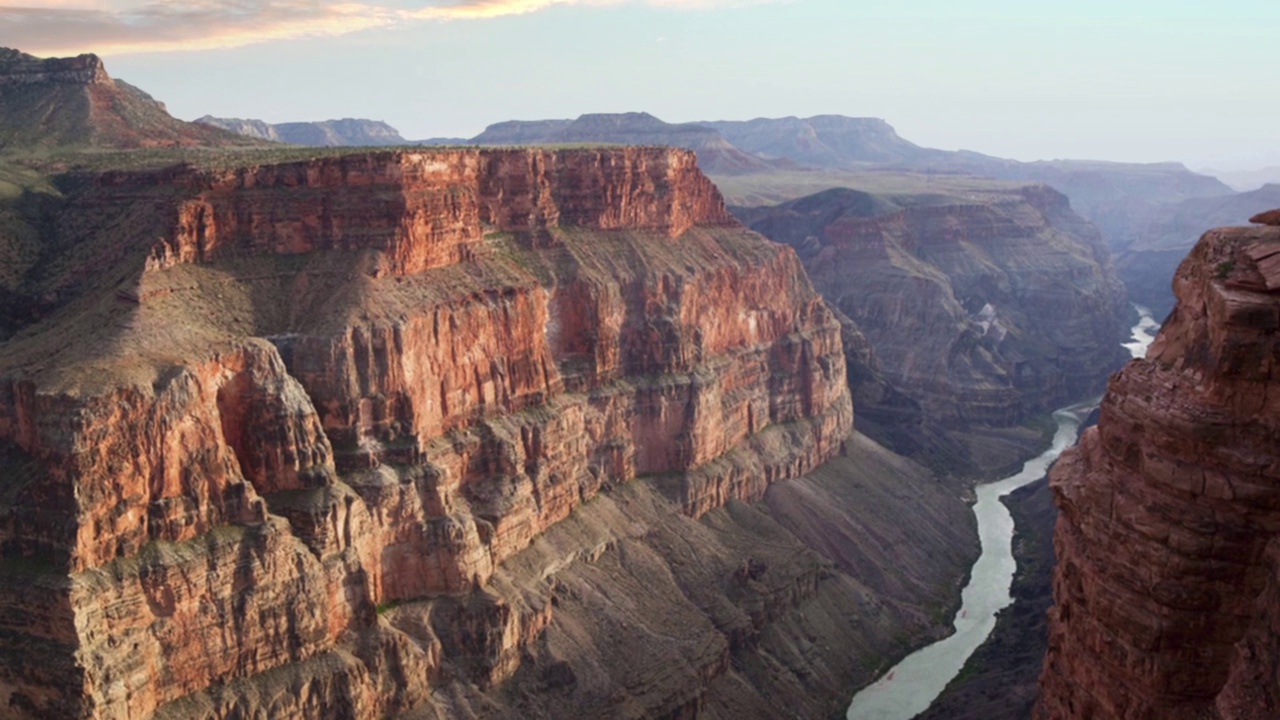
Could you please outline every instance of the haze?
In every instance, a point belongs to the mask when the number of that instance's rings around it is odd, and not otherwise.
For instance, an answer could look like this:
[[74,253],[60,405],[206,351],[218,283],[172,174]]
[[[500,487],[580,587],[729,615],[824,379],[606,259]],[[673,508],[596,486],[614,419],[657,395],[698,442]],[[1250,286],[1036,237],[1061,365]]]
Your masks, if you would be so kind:
[[987,0],[966,3],[960,17],[954,3],[871,0],[718,1],[482,0],[463,2],[250,0],[223,2],[38,1],[0,9],[0,44],[43,55],[97,51],[115,76],[145,88],[183,119],[205,115],[251,117],[276,122],[356,116],[385,120],[412,139],[440,136],[468,137],[499,120],[573,117],[583,113],[645,110],[671,122],[831,113],[885,118],[914,143],[1029,160],[1070,157],[1136,161],[1178,160],[1196,168],[1249,169],[1280,162],[1274,118],[1280,115],[1280,98],[1271,92],[1271,50],[1280,4],[1250,0],[1198,3],[1081,1],[1033,3]]

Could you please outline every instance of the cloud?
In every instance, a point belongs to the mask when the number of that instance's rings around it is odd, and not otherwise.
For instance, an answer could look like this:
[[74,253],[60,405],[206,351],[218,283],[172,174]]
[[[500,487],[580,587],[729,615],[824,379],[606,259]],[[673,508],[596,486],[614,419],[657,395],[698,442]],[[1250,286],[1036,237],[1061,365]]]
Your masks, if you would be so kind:
[[155,0],[29,0],[28,6],[0,6],[0,44],[47,57],[84,53],[115,54],[201,50],[239,47],[269,41],[313,37],[332,37],[371,29],[395,27],[417,22],[478,20],[537,12],[559,5],[607,6],[635,3],[678,9],[700,9],[757,4],[772,0],[475,0],[411,7],[381,2],[345,2],[338,0]]

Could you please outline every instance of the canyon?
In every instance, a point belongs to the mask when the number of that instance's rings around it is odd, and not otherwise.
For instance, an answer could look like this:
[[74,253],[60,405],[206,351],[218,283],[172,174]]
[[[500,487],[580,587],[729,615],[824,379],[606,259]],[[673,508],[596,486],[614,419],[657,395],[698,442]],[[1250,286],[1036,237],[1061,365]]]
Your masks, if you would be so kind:
[[1238,223],[1245,218],[1280,205],[1280,184],[1269,184],[1257,189],[1232,195],[1192,198],[1164,207],[1143,222],[1126,242],[1115,244],[1117,271],[1135,301],[1150,308],[1158,318],[1163,318],[1172,311],[1175,301],[1171,281],[1179,265],[1188,254],[1206,229]]
[[33,214],[43,253],[7,286],[40,310],[14,320],[0,356],[0,457],[5,467],[0,560],[0,704],[15,717],[164,717],[317,716],[557,717],[570,710],[601,715],[733,717],[792,709],[827,715],[910,643],[936,636],[976,548],[964,502],[930,473],[853,432],[840,320],[810,285],[795,253],[740,226],[687,150],[618,149],[355,152],[259,165],[215,155],[207,164],[64,173]]
[[1100,392],[1103,377],[1127,356],[1121,345],[1126,303],[1109,254],[1096,229],[1073,212],[1065,197],[1046,186],[987,186],[984,193],[879,193],[837,188],[772,207],[733,209],[750,228],[795,248],[819,292],[848,319],[846,333],[850,382],[859,412],[859,428],[895,450],[951,472],[989,478],[1013,470],[1045,440],[1037,426],[1024,426],[1053,408]]
[[1050,612],[1049,650],[1043,669],[1037,718],[1156,719],[1201,718],[1246,719],[1275,717],[1280,710],[1276,580],[1276,467],[1277,407],[1269,392],[1275,382],[1276,330],[1280,323],[1280,280],[1275,259],[1280,251],[1280,232],[1274,212],[1252,218],[1262,226],[1224,228],[1206,233],[1179,268],[1173,284],[1178,302],[1144,360],[1133,361],[1111,379],[1098,422],[1050,473],[1051,485],[1060,513],[1056,531],[1055,607]]
[[[980,547],[967,496],[971,480],[1009,473],[1049,444],[1048,410],[1101,391],[1133,318],[1116,271],[1161,272],[1145,253],[1176,255],[1199,217],[1242,218],[1274,196],[1274,185],[1241,195],[1175,164],[1025,163],[917,147],[880,119],[827,116],[671,125],[643,112],[495,124],[460,147],[369,150],[278,146],[402,143],[392,127],[366,120],[274,125],[232,119],[182,123],[144,92],[109,76],[97,56],[44,60],[0,49],[0,703],[0,718],[289,718],[830,717],[912,650],[944,636]],[[1205,236],[1175,278],[1179,303],[1149,355],[1112,378],[1097,427],[1052,470],[1059,559],[1037,718],[1271,718],[1280,712],[1274,499],[1275,408],[1269,397],[1280,284],[1280,229],[1273,214]],[[967,700],[963,688],[932,716],[1035,701],[1024,671],[1010,697]],[[1023,501],[1037,527],[1053,517],[1043,492]],[[1020,664],[1038,666],[1035,649],[1015,638]]]

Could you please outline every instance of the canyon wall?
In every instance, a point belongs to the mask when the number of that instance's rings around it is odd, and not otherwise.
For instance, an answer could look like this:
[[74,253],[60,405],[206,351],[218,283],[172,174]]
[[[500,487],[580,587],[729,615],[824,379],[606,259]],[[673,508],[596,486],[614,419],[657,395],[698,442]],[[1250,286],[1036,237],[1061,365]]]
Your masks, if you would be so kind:
[[[295,163],[108,173],[65,180],[67,202],[50,222],[48,244],[58,252],[25,285],[57,309],[0,348],[1,561],[0,636],[13,651],[0,659],[0,706],[20,717],[378,716],[451,704],[438,696],[450,681],[483,690],[514,676],[552,626],[563,602],[557,573],[619,545],[607,539],[548,554],[531,546],[574,535],[546,535],[570,519],[630,538],[645,524],[596,501],[603,490],[637,484],[638,501],[695,519],[765,497],[773,483],[809,473],[841,452],[853,425],[838,318],[810,286],[794,253],[738,226],[688,151],[631,148],[355,154]],[[734,598],[756,608],[743,643],[771,619],[834,592],[827,560],[792,567],[733,555],[749,585],[772,567],[777,599]],[[706,647],[676,649],[698,670],[679,698],[604,698],[612,714],[676,713],[726,673],[730,647],[703,635]],[[722,637],[733,623],[715,615],[720,599],[693,602]],[[553,662],[544,681],[575,686]],[[954,589],[944,582],[921,591],[943,599]],[[543,558],[520,572],[519,557]]]
[[1280,301],[1280,227],[1214,229],[1203,237],[1180,267],[1174,281],[1177,304],[1145,359],[1133,361],[1111,380],[1097,427],[1085,434],[1079,447],[1065,453],[1050,475],[1060,514],[1055,541],[1058,560],[1054,583],[1056,606],[1050,614],[1050,647],[1042,676],[1039,718],[1108,720],[1261,719],[1280,715],[1280,649],[1277,645],[1280,511],[1280,474],[1275,451],[1280,433],[1280,405],[1270,392],[1276,388]]
[[[1100,390],[1108,371],[1122,360],[1124,295],[1098,231],[1072,211],[1065,197],[1043,185],[1018,188],[987,187],[970,197],[942,195],[881,195],[839,188],[773,207],[735,210],[753,229],[796,248],[819,291],[860,329],[866,348],[855,333],[846,331],[852,386],[867,428],[883,426],[882,440],[908,453],[930,435],[941,436],[933,453],[967,456],[980,467],[988,440],[973,435],[974,428],[1013,426],[1062,404]],[[893,428],[918,427],[912,438],[893,435]]]

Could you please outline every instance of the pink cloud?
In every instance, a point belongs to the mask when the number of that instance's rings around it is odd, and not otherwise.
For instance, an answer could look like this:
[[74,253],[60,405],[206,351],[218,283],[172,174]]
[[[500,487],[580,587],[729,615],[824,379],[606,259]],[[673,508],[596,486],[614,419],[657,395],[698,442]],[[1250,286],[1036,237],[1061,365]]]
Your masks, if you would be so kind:
[[532,13],[560,5],[605,6],[636,2],[676,9],[701,9],[758,3],[763,0],[475,0],[410,8],[375,2],[337,2],[330,0],[230,0],[222,2],[207,0],[132,2],[125,0],[37,0],[25,6],[0,6],[0,44],[41,56],[75,55],[84,52],[115,54],[233,48],[264,42],[311,37],[328,37],[425,21],[477,20]]

